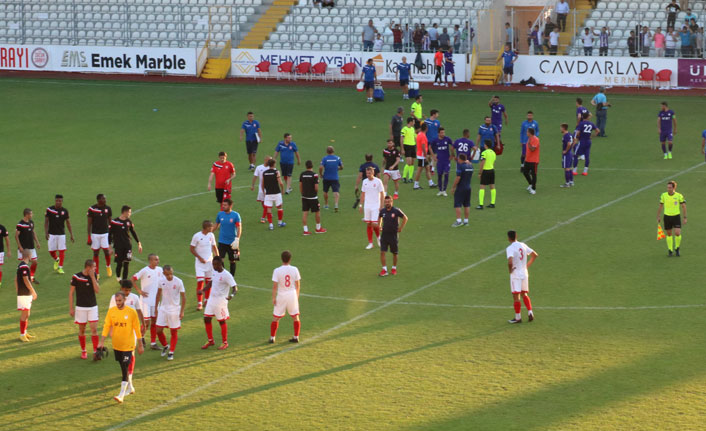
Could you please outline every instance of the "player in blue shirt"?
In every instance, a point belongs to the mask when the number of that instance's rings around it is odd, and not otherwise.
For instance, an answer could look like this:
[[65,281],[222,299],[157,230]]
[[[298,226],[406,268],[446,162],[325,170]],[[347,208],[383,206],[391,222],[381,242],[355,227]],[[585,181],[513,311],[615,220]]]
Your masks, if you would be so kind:
[[373,60],[371,57],[362,68],[360,80],[364,82],[364,89],[367,95],[367,103],[373,103],[373,94],[375,83],[377,80],[376,72],[375,68],[373,64]]
[[504,52],[502,53],[503,65],[504,81],[504,85],[510,86],[512,79],[514,64],[518,57],[517,53],[511,50],[511,44],[507,42]]
[[521,128],[520,136],[521,150],[521,172],[524,164],[526,153],[526,145],[529,139],[527,134],[527,130],[531,128],[535,130],[535,136],[539,137],[539,126],[537,122],[533,119],[533,112],[528,110],[527,115],[527,119],[522,123]]
[[583,106],[583,102],[582,98],[577,98],[576,101],[576,126],[583,118],[583,113],[590,112],[587,108]]
[[[451,191],[454,196],[454,206],[456,214],[456,222],[451,226],[454,227],[468,225],[469,221],[471,194],[471,181],[474,170],[473,166],[467,158],[465,154],[458,155],[458,163],[456,171],[457,176],[453,185]],[[464,211],[464,217],[462,222],[461,215],[461,207]]]
[[577,167],[579,159],[585,159],[585,164],[582,175],[587,177],[590,161],[591,138],[595,133],[600,133],[600,131],[596,125],[588,120],[590,113],[583,113],[583,120],[577,125],[574,135],[574,139],[578,142],[574,145],[573,168],[573,176],[577,175]]
[[223,257],[228,256],[230,263],[230,273],[234,276],[236,269],[236,261],[240,259],[239,254],[239,240],[242,232],[241,225],[241,219],[239,213],[232,211],[233,202],[230,198],[225,198],[222,204],[223,210],[219,212],[216,218],[216,222],[213,230],[219,229],[218,242],[218,246],[219,256]]
[[568,132],[569,124],[563,123],[560,127],[562,138],[562,167],[565,172],[565,184],[559,186],[565,188],[571,187],[574,185],[573,176],[572,163],[573,159],[572,150],[574,139],[572,134]]
[[[424,120],[427,125],[427,130],[425,134],[426,135],[429,146],[438,138],[438,133],[440,126],[440,122],[438,119],[439,115],[439,111],[433,108],[430,112],[430,117]],[[432,160],[430,168],[432,173],[434,173],[435,165]]]
[[500,135],[502,131],[503,123],[503,118],[506,125],[508,122],[508,117],[504,105],[500,104],[500,98],[496,95],[490,100],[489,105],[491,112],[491,122],[495,127],[497,131],[498,135]]
[[487,116],[486,115],[484,124],[480,126],[477,135],[476,142],[480,143],[484,142],[488,140],[492,142],[491,148],[494,150],[499,141],[499,133],[495,125],[491,124],[491,117]]
[[280,162],[280,166],[282,173],[282,175],[286,183],[286,189],[285,194],[289,194],[292,190],[291,185],[291,179],[293,170],[295,155],[297,161],[297,165],[301,164],[300,158],[296,144],[292,141],[292,137],[290,133],[284,133],[284,140],[280,141],[279,142],[275,149],[275,154],[274,159],[276,160],[279,154],[281,155]]
[[327,155],[322,158],[319,169],[319,175],[323,177],[324,202],[325,201],[324,209],[328,209],[328,193],[329,189],[333,189],[334,199],[334,206],[335,212],[338,212],[339,194],[340,187],[339,176],[339,170],[343,170],[343,164],[341,158],[335,155],[333,146],[327,146]]
[[402,89],[403,93],[403,100],[409,100],[408,90],[409,82],[412,78],[411,71],[411,64],[407,63],[407,60],[405,56],[403,56],[400,63],[397,64],[396,76],[398,77],[400,85]]
[[455,157],[457,164],[459,163],[458,158],[461,154],[465,154],[467,160],[477,163],[479,158],[474,157],[479,154],[473,141],[469,139],[470,135],[469,129],[464,129],[462,133],[462,138],[457,139],[453,144],[453,149],[455,153]]
[[[677,133],[677,123],[676,116],[673,110],[669,109],[666,101],[661,103],[661,109],[658,114],[658,130],[660,137],[660,141],[665,160],[668,159],[672,159],[673,135]],[[666,145],[668,143],[668,151]]]
[[242,123],[240,134],[240,139],[242,142],[244,135],[245,137],[247,154],[248,154],[249,166],[249,170],[254,170],[258,145],[262,138],[260,124],[256,119],[255,121],[253,112],[247,112],[247,120]]
[[446,190],[447,190],[450,167],[451,151],[452,151],[453,141],[445,135],[445,130],[442,126],[439,130],[438,138],[431,143],[430,147],[436,164],[438,179],[437,183],[439,190],[436,196],[447,196]]

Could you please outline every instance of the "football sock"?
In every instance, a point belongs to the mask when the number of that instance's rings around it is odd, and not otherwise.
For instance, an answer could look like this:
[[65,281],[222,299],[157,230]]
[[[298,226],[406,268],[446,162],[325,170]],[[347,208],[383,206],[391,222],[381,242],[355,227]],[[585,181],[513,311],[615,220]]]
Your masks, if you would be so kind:
[[128,380],[131,384],[132,382],[132,376],[134,371],[135,363],[136,359],[134,355],[133,355],[127,369],[128,375]]
[[[133,381],[132,377],[132,373],[130,370],[130,366],[128,366],[128,387],[126,391],[126,395],[132,388]],[[134,354],[132,358],[133,360],[134,358]],[[131,362],[132,364],[132,361]]]
[[316,225],[316,230],[320,230],[321,229],[321,225],[322,224],[318,223]]
[[210,322],[205,322],[205,328],[208,340],[208,341],[213,342],[213,333],[212,322],[208,321]]
[[[202,281],[197,281],[197,292],[202,289],[203,289],[204,281],[200,280]],[[197,300],[198,304],[202,304],[203,297],[203,293],[200,293],[202,294],[197,293]]]
[[583,172],[586,173],[588,172],[588,167],[584,167],[584,168]]
[[275,337],[276,336],[277,328],[278,330],[279,321],[272,321],[271,324],[270,329],[271,337]]
[[304,232],[308,232],[308,226],[304,225],[306,226],[303,226],[303,230]]
[[154,322],[153,321],[150,325],[150,338],[151,344],[154,344],[156,342],[157,332],[156,327],[154,324]]
[[[204,296],[206,300],[208,300],[210,296],[210,289],[209,289],[205,291]],[[211,280],[210,278],[206,278],[205,280],[205,284],[208,284]]]
[[469,220],[466,218],[464,218],[463,221],[466,225],[467,224],[469,223]]
[[58,252],[59,258],[59,267],[63,267],[64,262],[65,258],[65,250],[61,250]]
[[447,171],[443,176],[444,180],[443,191],[446,191],[447,189],[449,177],[449,173]]
[[86,338],[85,334],[84,336],[79,335],[78,338],[81,348],[82,352],[85,352],[86,350]]
[[293,324],[294,332],[294,336],[297,337],[299,336],[301,327],[301,321],[294,321]]
[[176,329],[170,329],[171,336],[170,340],[170,344],[169,353],[173,353],[177,344],[178,338],[178,330]]
[[462,219],[461,218],[457,218],[456,221],[458,224],[462,223]]
[[373,228],[371,224],[367,224],[367,236],[369,243],[372,243],[373,233]]
[[433,185],[433,181],[434,180],[430,179],[428,181],[429,186],[431,187]]
[[268,223],[272,224],[272,215],[269,211],[267,214],[267,219]]
[[282,209],[278,209],[277,212],[278,221],[280,221],[281,222],[283,218],[283,211]]
[[116,277],[120,277],[120,275],[122,271],[123,266],[123,262],[121,260],[117,260],[116,258],[116,267],[115,271]]
[[380,227],[378,226],[376,226],[372,229],[374,229],[375,235],[377,237],[381,236],[380,235]]
[[267,216],[267,207],[265,207],[264,202],[262,205],[263,209],[262,218],[266,218]]
[[20,320],[20,333],[21,335],[25,335],[26,333],[27,325],[27,321],[24,321]]
[[104,249],[106,266],[108,266],[108,268],[111,264],[111,256],[108,249]]
[[57,255],[56,251],[49,251],[50,255],[51,255],[52,259],[56,260],[57,259]]
[[[128,261],[124,261],[123,264],[123,271],[121,280],[122,279],[129,279],[129,263]],[[118,272],[117,274],[116,272],[116,276],[119,276]]]
[[128,386],[128,383],[126,373],[122,363],[121,364],[121,369],[123,373],[123,380],[121,383],[121,388],[120,392],[118,396],[122,398],[125,394]]
[[[99,343],[99,336],[97,335],[92,335],[91,338],[93,349],[94,353],[96,351]],[[84,338],[84,347],[85,345],[85,336]]]
[[585,155],[585,164],[584,171],[586,171],[590,164],[590,155],[591,154],[587,153]]
[[571,171],[565,171],[565,182],[568,183],[570,182],[570,176],[569,172]]
[[667,154],[667,151],[666,144],[661,144],[661,146],[662,150],[665,155]]
[[521,302],[519,301],[514,301],[515,319],[520,320],[521,318]]
[[0,283],[2,280],[2,274],[1,267],[2,267],[0,264]]
[[229,267],[229,271],[234,277],[236,269],[236,265],[235,261],[231,261]]
[[228,330],[227,326],[226,321],[219,321],[220,326],[221,330],[222,340],[224,343],[227,342],[227,334]]
[[675,238],[675,248],[680,248],[681,240],[681,235],[677,235],[673,238]]
[[480,189],[478,193],[479,197],[479,205],[483,206],[485,191],[484,189]]
[[393,265],[392,268],[394,270],[396,270],[396,266]]
[[490,192],[491,200],[491,204],[493,204],[494,206],[496,199],[496,189],[491,189]]
[[37,264],[36,260],[32,260],[31,263],[30,270],[30,274],[33,279],[36,271],[37,265]]
[[387,272],[387,266],[382,266],[382,270],[386,272]]
[[99,257],[96,252],[95,254],[94,252],[93,260],[95,264],[95,274],[98,275],[99,273]]
[[574,155],[573,160],[573,165],[574,171],[576,171],[578,163],[578,156]]
[[525,306],[528,311],[532,311],[531,301],[529,296],[525,295],[527,296],[523,296],[523,301]]
[[671,153],[673,148],[673,144],[671,143],[669,143],[668,146],[669,153]]
[[443,175],[441,172],[437,171],[437,183],[439,191],[443,191]]
[[166,346],[167,344],[166,337],[163,331],[157,334],[158,336],[158,338],[162,346]]
[[414,186],[415,188],[419,187],[419,183],[418,181],[414,181]]
[[673,251],[673,237],[671,236],[667,236],[666,238],[668,249],[669,251]]

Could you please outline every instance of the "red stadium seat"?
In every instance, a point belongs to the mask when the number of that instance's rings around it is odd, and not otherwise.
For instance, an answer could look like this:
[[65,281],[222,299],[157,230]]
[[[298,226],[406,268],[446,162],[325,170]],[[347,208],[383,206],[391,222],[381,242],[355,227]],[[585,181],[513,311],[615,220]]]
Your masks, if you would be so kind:
[[279,79],[282,75],[286,74],[289,80],[290,78],[291,80],[291,75],[293,71],[294,63],[290,61],[283,63],[279,65],[277,69],[278,75],[277,79]]
[[319,62],[312,66],[311,73],[312,77],[317,76],[321,78],[323,80],[325,76],[327,69],[327,64],[323,62]]
[[261,62],[255,66],[255,72],[263,74],[266,80],[269,75],[271,63],[267,61],[263,61]]
[[352,82],[355,78],[356,67],[355,63],[346,63],[341,67],[340,72],[342,78],[345,74],[349,76]]
[[311,71],[311,63],[308,62],[304,62],[297,65],[294,71],[295,73],[295,77],[298,76],[303,76],[308,79]]
[[655,80],[657,84],[659,87],[662,83],[666,83],[668,89],[670,87],[672,71],[668,69],[663,69],[658,72],[655,77]]
[[650,88],[654,88],[654,83],[655,71],[652,69],[646,68],[648,69],[644,69],[639,73],[638,78],[638,89],[639,87],[641,82],[649,82]]

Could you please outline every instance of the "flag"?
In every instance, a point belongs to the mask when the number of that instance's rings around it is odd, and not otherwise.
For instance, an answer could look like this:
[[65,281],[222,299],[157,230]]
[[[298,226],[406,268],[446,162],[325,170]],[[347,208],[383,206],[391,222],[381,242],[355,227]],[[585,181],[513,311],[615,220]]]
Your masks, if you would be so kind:
[[657,240],[661,240],[661,239],[665,238],[665,235],[663,230],[660,224],[658,224],[657,236]]

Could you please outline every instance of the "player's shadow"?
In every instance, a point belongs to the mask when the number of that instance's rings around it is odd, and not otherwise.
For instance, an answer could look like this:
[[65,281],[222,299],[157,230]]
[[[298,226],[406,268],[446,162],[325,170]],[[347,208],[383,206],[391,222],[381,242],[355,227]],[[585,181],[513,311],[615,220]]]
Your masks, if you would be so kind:
[[[44,319],[40,321],[33,321],[30,317],[29,324],[27,329],[31,334],[35,328],[40,328],[54,326],[59,323],[65,323],[69,317],[67,312],[67,317],[57,317],[50,319]],[[16,324],[17,323],[16,327],[9,328],[0,330],[0,337],[6,334],[16,334],[19,338],[19,319],[15,319]]]
[[[450,418],[421,423],[410,429],[419,431],[433,429],[446,430],[465,429],[488,429],[492,424],[492,429],[543,430],[551,428],[590,427],[589,422],[577,422],[581,416],[592,422],[593,416],[613,407],[653,394],[660,394],[666,388],[673,388],[682,383],[702,380],[706,371],[695,363],[699,361],[692,346],[683,346],[678,349],[661,351],[655,354],[642,356],[630,363],[601,370],[577,379],[560,383],[547,383],[545,387],[531,391],[524,390],[523,378],[533,379],[532,374],[520,375],[516,388],[502,401],[488,403]],[[680,427],[671,422],[679,430],[703,414],[700,404],[689,413],[684,406],[672,413],[679,416],[675,421],[683,421]],[[649,429],[663,429],[670,428],[669,422],[665,423],[664,418],[655,413],[653,417],[654,423],[622,423],[630,428],[645,426]],[[687,360],[676,361],[672,358],[683,358],[691,354],[694,361],[690,365]],[[701,398],[706,394],[702,389]]]
[[[15,338],[0,343],[0,360],[4,361],[33,355],[43,352],[49,349],[53,350],[62,348],[73,343],[74,337],[67,335],[58,337],[54,337],[48,340],[36,340],[29,343],[24,343]],[[15,373],[17,369],[13,368],[12,370],[0,371],[0,382],[4,372],[10,372]],[[34,366],[27,368],[32,369]]]

